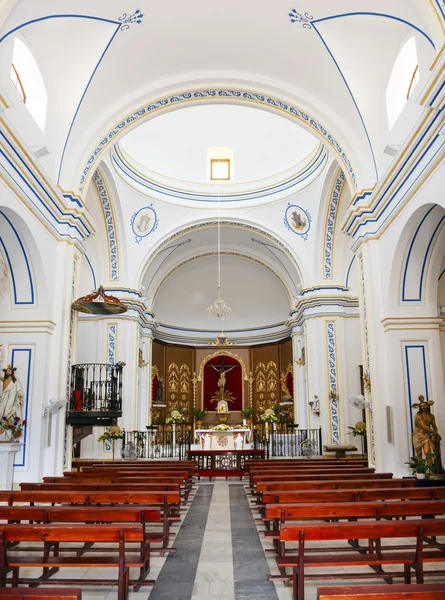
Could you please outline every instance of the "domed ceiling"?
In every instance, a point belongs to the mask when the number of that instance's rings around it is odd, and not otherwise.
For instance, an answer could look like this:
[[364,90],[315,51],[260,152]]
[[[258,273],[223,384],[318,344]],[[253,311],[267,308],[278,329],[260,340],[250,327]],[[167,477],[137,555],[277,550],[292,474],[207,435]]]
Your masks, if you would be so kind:
[[207,152],[210,147],[229,147],[234,151],[233,183],[245,183],[270,177],[294,167],[299,163],[308,159],[309,155],[319,146],[315,137],[292,121],[272,113],[243,106],[221,104],[190,107],[162,114],[138,127],[124,137],[119,145],[131,159],[151,171],[170,178],[195,183],[208,184],[207,165]]

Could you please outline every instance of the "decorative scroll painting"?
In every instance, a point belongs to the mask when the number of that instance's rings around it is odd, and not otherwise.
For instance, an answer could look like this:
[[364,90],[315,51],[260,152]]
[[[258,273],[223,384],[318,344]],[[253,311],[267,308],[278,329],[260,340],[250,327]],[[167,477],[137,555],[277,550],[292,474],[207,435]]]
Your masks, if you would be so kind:
[[335,322],[327,322],[327,339],[328,357],[329,379],[329,397],[331,421],[331,428],[332,444],[337,446],[340,442],[339,429],[338,396],[337,365],[335,331]]

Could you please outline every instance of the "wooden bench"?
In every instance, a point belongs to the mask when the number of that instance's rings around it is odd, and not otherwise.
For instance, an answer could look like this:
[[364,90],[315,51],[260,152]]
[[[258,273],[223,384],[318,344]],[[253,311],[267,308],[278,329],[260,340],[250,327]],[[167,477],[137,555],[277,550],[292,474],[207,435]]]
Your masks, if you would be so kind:
[[393,473],[356,473],[355,471],[346,473],[344,472],[330,472],[316,473],[312,472],[304,473],[299,472],[297,473],[276,472],[275,474],[270,474],[270,473],[252,476],[253,484],[255,485],[260,482],[269,481],[307,481],[320,479],[324,481],[339,480],[343,478],[349,481],[359,479],[374,479],[393,479]]
[[419,585],[415,584],[411,585],[401,584],[385,585],[351,586],[321,587],[317,589],[317,600],[444,600],[445,596],[445,583],[438,583],[434,584],[423,584]]
[[80,588],[60,588],[57,590],[41,588],[24,588],[0,587],[0,599],[5,600],[82,600],[82,594]]
[[[286,580],[285,568],[293,568],[293,597],[297,600],[304,600],[304,579],[366,578],[377,577],[383,578],[404,577],[406,583],[410,583],[410,567],[415,570],[417,583],[423,583],[424,573],[423,568],[425,562],[445,562],[445,552],[438,549],[424,549],[424,540],[426,536],[433,537],[445,535],[445,520],[405,521],[379,521],[358,523],[332,523],[312,525],[282,526],[280,533],[280,552],[276,560],[282,576],[270,576],[271,580]],[[310,541],[365,539],[369,540],[370,553],[318,553],[305,555],[305,544]],[[334,573],[311,575],[305,573],[305,568],[361,566],[373,567],[374,573]],[[415,538],[415,550],[399,552],[386,549],[381,540],[392,540],[399,538]],[[385,565],[399,565],[404,565],[404,572],[387,573],[381,568]],[[298,554],[290,555],[285,552],[286,542],[298,542]]]
[[357,451],[357,447],[356,447],[352,445],[325,445],[323,449],[327,452],[335,452],[335,457],[338,459],[342,459],[346,458],[346,452],[352,452]]
[[294,481],[274,482],[267,481],[258,483],[256,487],[257,492],[271,492],[299,490],[307,490],[311,489],[316,490],[328,489],[337,490],[343,489],[378,488],[407,488],[414,487],[416,481],[409,479],[370,479],[355,479],[350,481],[344,480],[334,480],[322,481],[316,480]]
[[[154,585],[154,582],[140,578],[131,583],[129,576],[129,567],[137,567],[147,573],[149,557],[148,546],[144,557],[139,554],[129,557],[126,553],[126,544],[130,542],[143,543],[143,534],[141,526],[136,524],[103,525],[101,524],[89,525],[53,524],[39,525],[2,525],[0,529],[0,585],[6,586],[6,573],[12,570],[12,586],[16,586],[20,583],[54,585],[66,585],[79,584],[79,580],[63,578],[51,579],[51,576],[61,568],[86,568],[97,569],[114,567],[118,569],[118,580],[96,579],[81,579],[83,585],[117,585],[118,600],[127,600],[130,583],[137,588],[143,585]],[[106,543],[118,543],[117,556],[76,556],[62,557],[58,555],[57,547],[61,542]],[[7,545],[11,542],[44,542],[43,552],[36,556],[17,556],[13,553],[14,549]],[[38,578],[20,577],[21,567],[41,567],[45,572]],[[50,544],[56,544],[53,556],[48,549]]]

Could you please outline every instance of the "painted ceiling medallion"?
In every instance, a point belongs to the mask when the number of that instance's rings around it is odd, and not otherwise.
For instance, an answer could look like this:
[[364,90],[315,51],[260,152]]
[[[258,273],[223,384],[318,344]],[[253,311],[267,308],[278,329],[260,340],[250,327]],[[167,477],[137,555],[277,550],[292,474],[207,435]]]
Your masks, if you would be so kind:
[[151,233],[158,227],[159,220],[152,204],[149,206],[144,207],[132,215],[130,222],[136,243],[140,243],[144,237],[148,236]]
[[294,233],[302,237],[305,242],[308,238],[308,234],[311,226],[311,217],[308,211],[297,205],[289,204],[285,212],[284,221],[285,226]]

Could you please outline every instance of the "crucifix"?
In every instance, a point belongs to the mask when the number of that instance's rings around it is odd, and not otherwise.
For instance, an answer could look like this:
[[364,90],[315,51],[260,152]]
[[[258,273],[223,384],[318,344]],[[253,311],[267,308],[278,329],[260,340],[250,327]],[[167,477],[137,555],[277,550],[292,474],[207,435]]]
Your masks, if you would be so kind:
[[220,392],[224,392],[226,383],[226,373],[239,366],[237,364],[229,366],[224,363],[224,357],[222,357],[220,364],[208,364],[207,367],[212,368],[219,373],[219,378],[217,384]]

